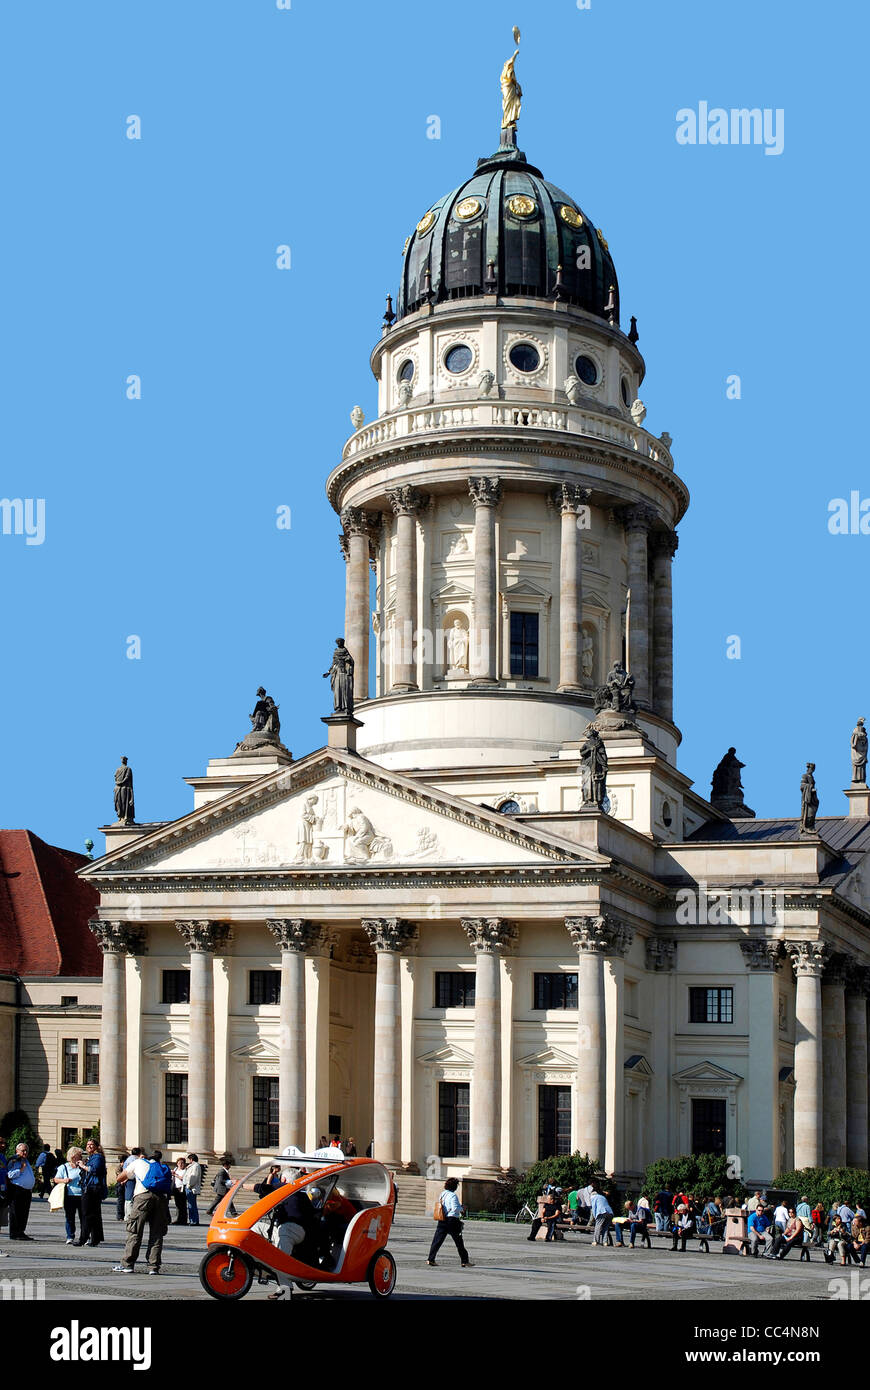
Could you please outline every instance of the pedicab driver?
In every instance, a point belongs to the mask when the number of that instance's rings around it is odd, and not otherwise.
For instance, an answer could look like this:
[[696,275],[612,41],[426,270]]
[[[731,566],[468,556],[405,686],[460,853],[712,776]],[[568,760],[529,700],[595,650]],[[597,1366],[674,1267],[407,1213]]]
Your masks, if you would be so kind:
[[[317,1233],[319,1226],[319,1206],[323,1195],[319,1188],[313,1188],[294,1192],[253,1225],[253,1230],[271,1242],[286,1255],[291,1256],[295,1248]],[[294,1279],[276,1269],[275,1274],[280,1287],[278,1291],[269,1295],[271,1299],[282,1298],[286,1289],[292,1290]],[[285,1170],[281,1173],[285,1181],[293,1181],[299,1170]],[[288,1176],[291,1171],[295,1177]]]

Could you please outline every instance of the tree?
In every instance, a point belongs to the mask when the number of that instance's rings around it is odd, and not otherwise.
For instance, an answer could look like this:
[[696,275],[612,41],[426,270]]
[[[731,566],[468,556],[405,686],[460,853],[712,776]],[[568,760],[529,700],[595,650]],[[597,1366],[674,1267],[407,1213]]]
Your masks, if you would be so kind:
[[835,1168],[807,1168],[787,1171],[778,1177],[774,1185],[775,1190],[794,1193],[798,1200],[805,1197],[811,1205],[819,1204],[827,1211],[835,1201],[846,1201],[853,1205],[856,1200],[867,1210],[867,1202],[870,1198],[870,1170],[858,1168],[839,1167]]
[[745,1191],[742,1183],[733,1175],[730,1161],[726,1155],[707,1154],[683,1155],[673,1158],[660,1158],[647,1166],[644,1177],[643,1190],[651,1199],[663,1187],[673,1192],[680,1191],[693,1194],[699,1199],[725,1195],[741,1201]]
[[547,1182],[566,1191],[571,1188],[583,1188],[593,1179],[600,1166],[587,1155],[581,1155],[579,1151],[570,1155],[554,1156],[537,1162],[517,1181],[515,1189],[519,1199],[518,1206],[525,1202],[532,1204]]

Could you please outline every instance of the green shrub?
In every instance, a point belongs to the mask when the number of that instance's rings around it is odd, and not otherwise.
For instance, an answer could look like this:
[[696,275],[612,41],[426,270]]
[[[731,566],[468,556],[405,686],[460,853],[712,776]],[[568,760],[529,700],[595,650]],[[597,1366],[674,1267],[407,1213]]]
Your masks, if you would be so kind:
[[683,1155],[673,1158],[660,1158],[647,1166],[644,1177],[643,1191],[652,1201],[659,1190],[666,1187],[673,1193],[680,1191],[694,1195],[697,1199],[721,1196],[741,1200],[745,1192],[744,1185],[729,1172],[731,1167],[728,1156],[709,1154]]
[[599,1165],[587,1155],[576,1152],[570,1155],[556,1156],[538,1161],[517,1180],[515,1187],[519,1200],[516,1209],[526,1201],[534,1210],[534,1202],[547,1182],[566,1191],[571,1188],[583,1188],[594,1178]]
[[778,1177],[773,1185],[774,1189],[795,1193],[798,1198],[806,1197],[812,1206],[819,1202],[827,1212],[834,1200],[852,1199],[859,1201],[866,1211],[870,1193],[870,1172],[866,1169],[841,1167],[837,1168],[807,1168],[785,1172]]
[[11,1160],[15,1153],[17,1145],[23,1142],[27,1144],[29,1149],[29,1161],[31,1165],[42,1147],[42,1141],[30,1123],[29,1119],[24,1112],[16,1112],[24,1118],[18,1125],[4,1135],[7,1139],[6,1152],[7,1159]]

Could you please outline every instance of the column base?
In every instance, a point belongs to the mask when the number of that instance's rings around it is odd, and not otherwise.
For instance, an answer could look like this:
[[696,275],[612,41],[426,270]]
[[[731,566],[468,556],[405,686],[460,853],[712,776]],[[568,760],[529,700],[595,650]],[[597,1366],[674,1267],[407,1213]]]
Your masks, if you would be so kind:
[[557,692],[574,695],[584,694],[588,695],[592,692],[590,687],[585,687],[577,683],[568,682],[558,684]]
[[497,678],[486,676],[472,678],[469,682],[469,687],[474,688],[486,687],[491,688],[498,686]]
[[407,682],[397,682],[392,683],[390,689],[390,693],[417,691],[419,688],[417,683],[409,681]]

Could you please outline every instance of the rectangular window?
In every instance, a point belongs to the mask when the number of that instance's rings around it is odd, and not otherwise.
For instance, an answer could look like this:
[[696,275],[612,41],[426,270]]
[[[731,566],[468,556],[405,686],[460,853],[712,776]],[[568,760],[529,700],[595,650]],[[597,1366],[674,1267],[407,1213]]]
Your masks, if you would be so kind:
[[256,1075],[253,1079],[253,1146],[260,1149],[277,1148],[279,1136],[279,1078]]
[[163,1004],[190,1003],[190,975],[188,970],[163,970],[162,975],[162,1000]]
[[533,1008],[537,1010],[560,1009],[576,1009],[578,1005],[578,974],[570,972],[559,972],[555,973],[534,973],[534,999]]
[[733,988],[721,988],[693,987],[689,989],[690,999],[690,1023],[733,1023]]
[[280,973],[276,970],[251,970],[249,974],[249,996],[248,1003],[252,1005],[274,1005],[280,1003]]
[[60,1001],[61,1007],[74,1007],[78,1005],[78,996],[62,996]]
[[539,1085],[538,1090],[538,1159],[545,1159],[553,1156],[568,1155],[571,1150],[571,1086]]
[[99,1085],[99,1067],[100,1045],[99,1039],[85,1039],[85,1085]]
[[725,1100],[697,1099],[692,1101],[692,1154],[710,1153],[720,1155],[726,1154],[726,1104]]
[[461,1007],[473,1007],[475,1002],[475,973],[470,971],[460,972],[435,972],[435,1008]]
[[77,1085],[79,1078],[79,1043],[77,1039],[64,1039],[62,1044],[63,1052],[62,1085]]
[[510,612],[510,675],[537,679],[539,672],[539,615],[535,613],[519,612]]
[[439,1087],[439,1153],[442,1158],[452,1158],[467,1157],[470,1151],[469,1147],[470,1087],[469,1083],[456,1083],[440,1082]]
[[167,1073],[165,1079],[165,1143],[170,1144],[186,1143],[188,1139],[188,1075],[179,1073]]

